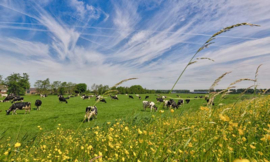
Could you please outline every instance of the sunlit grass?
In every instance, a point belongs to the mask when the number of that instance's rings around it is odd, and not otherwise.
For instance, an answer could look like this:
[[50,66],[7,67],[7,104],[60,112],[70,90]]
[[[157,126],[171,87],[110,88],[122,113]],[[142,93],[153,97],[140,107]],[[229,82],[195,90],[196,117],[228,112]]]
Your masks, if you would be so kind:
[[194,111],[185,111],[180,115],[179,110],[173,111],[164,110],[160,109],[157,113],[151,113],[149,120],[134,124],[131,120],[118,119],[108,122],[103,126],[98,126],[81,129],[78,131],[62,128],[61,124],[57,125],[57,128],[51,132],[43,132],[41,127],[35,127],[36,130],[40,132],[36,137],[30,140],[25,140],[21,139],[15,142],[11,142],[10,139],[1,139],[0,150],[0,161],[11,161],[9,160],[23,161],[88,161],[94,158],[98,161],[198,161],[232,161],[236,159],[245,159],[261,161],[265,161],[269,160],[270,154],[269,150],[270,130],[269,104],[270,96],[259,96],[252,99],[242,101],[238,103],[232,108],[233,104],[229,104],[213,108],[204,106],[197,106]]

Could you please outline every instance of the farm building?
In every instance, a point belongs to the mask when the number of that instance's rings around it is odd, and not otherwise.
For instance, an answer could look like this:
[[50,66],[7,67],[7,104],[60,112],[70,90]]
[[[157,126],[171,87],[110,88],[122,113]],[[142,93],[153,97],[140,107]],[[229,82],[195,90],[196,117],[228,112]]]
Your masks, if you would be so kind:
[[36,88],[31,88],[27,90],[26,89],[26,94],[36,94],[37,92]]
[[3,94],[7,94],[8,88],[8,87],[4,85],[0,85],[0,96]]

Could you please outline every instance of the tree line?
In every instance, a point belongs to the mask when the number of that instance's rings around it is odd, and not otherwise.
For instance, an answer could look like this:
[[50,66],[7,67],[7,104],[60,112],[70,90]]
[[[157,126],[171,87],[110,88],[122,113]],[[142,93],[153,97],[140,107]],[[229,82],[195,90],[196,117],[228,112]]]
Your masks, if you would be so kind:
[[[80,84],[70,82],[66,82],[56,81],[50,82],[50,78],[43,80],[37,80],[34,85],[38,93],[45,94],[62,94],[60,95],[69,94],[91,94],[89,93],[98,94],[103,94],[111,88],[107,85],[97,84],[94,83],[91,87],[91,89],[87,89],[87,85],[84,83],[78,83]],[[21,74],[17,73],[14,73],[4,79],[2,75],[0,75],[0,85],[8,85],[8,93],[13,93],[17,95],[24,95],[26,91],[30,88],[29,75],[26,73]],[[144,94],[165,93],[169,93],[170,90],[151,90],[144,88],[140,85],[134,85],[130,87],[123,87],[121,86],[112,88],[112,90],[117,90],[119,94]],[[243,92],[246,90],[246,94],[253,94],[255,91],[254,89],[249,89],[247,90],[243,88],[237,89],[230,89],[230,94],[238,94]],[[203,92],[219,92],[225,89],[195,89],[194,92],[198,93]],[[173,90],[172,93],[193,93],[189,90]],[[257,93],[263,92],[267,89],[256,89],[256,94]]]

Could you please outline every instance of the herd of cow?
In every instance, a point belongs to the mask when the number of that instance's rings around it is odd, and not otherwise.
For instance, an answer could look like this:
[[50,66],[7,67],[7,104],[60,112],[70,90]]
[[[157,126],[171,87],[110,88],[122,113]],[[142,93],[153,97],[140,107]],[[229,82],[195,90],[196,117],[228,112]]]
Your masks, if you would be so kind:
[[[13,114],[17,114],[16,111],[19,110],[25,110],[25,113],[30,113],[31,107],[31,103],[29,102],[23,102],[24,98],[24,97],[17,96],[11,93],[12,94],[7,95],[5,99],[0,101],[3,102],[11,102],[12,104],[12,105],[7,111],[6,109],[6,114],[9,115],[11,111],[13,116]],[[35,102],[35,106],[37,106],[37,110],[40,110],[40,105],[41,107],[42,101],[40,100],[36,100]]]
[[[18,110],[25,110],[25,113],[30,113],[31,107],[31,103],[29,102],[23,102],[24,98],[24,97],[17,96],[13,94],[9,94],[2,102],[9,102],[14,103],[7,111],[6,109],[6,114],[9,115],[11,111],[13,115],[14,114],[18,114],[15,112]],[[155,99],[158,101],[156,102],[163,103],[164,106],[162,107],[178,109],[179,107],[185,103],[187,104],[191,101],[189,96],[186,100],[180,99],[176,102],[175,103],[174,99],[170,99],[166,100],[167,96],[163,96],[157,95],[159,97]],[[89,106],[87,108],[86,106],[85,116],[85,120],[87,117],[88,121],[92,118],[97,118],[98,111],[96,106]],[[149,96],[145,96],[145,100],[143,101],[143,107],[145,111],[147,107],[151,109],[152,112],[153,108],[156,112],[157,111],[157,107],[153,101],[145,101],[147,98],[148,100]],[[103,96],[97,95],[92,95],[86,96],[88,95],[82,95],[81,97],[83,100],[88,99],[88,100],[94,97],[96,101],[107,103]],[[65,97],[61,95],[58,95],[59,103],[63,102],[68,103],[67,100],[76,96],[71,96]],[[37,106],[37,110],[40,110],[40,106],[42,105],[42,101],[40,100],[36,100],[35,102],[35,106]],[[119,100],[117,95],[112,96],[111,94],[110,97],[113,100]],[[135,98],[131,95],[125,94],[128,95],[128,98],[133,99]],[[205,100],[206,100],[208,104],[209,100],[208,96],[205,96]],[[44,95],[40,94],[40,98],[47,97],[47,95]],[[141,100],[141,96],[137,94],[136,96]],[[199,98],[203,98],[203,96],[199,96]],[[177,95],[179,99],[180,97],[181,96]],[[193,98],[198,98],[197,96]]]

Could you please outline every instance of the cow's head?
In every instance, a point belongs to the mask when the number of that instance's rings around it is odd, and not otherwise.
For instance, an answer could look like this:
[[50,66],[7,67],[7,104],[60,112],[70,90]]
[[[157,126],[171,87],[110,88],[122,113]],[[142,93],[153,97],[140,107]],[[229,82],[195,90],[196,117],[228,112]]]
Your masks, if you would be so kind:
[[6,115],[9,115],[11,111],[11,109],[10,107],[7,111],[6,109]]

